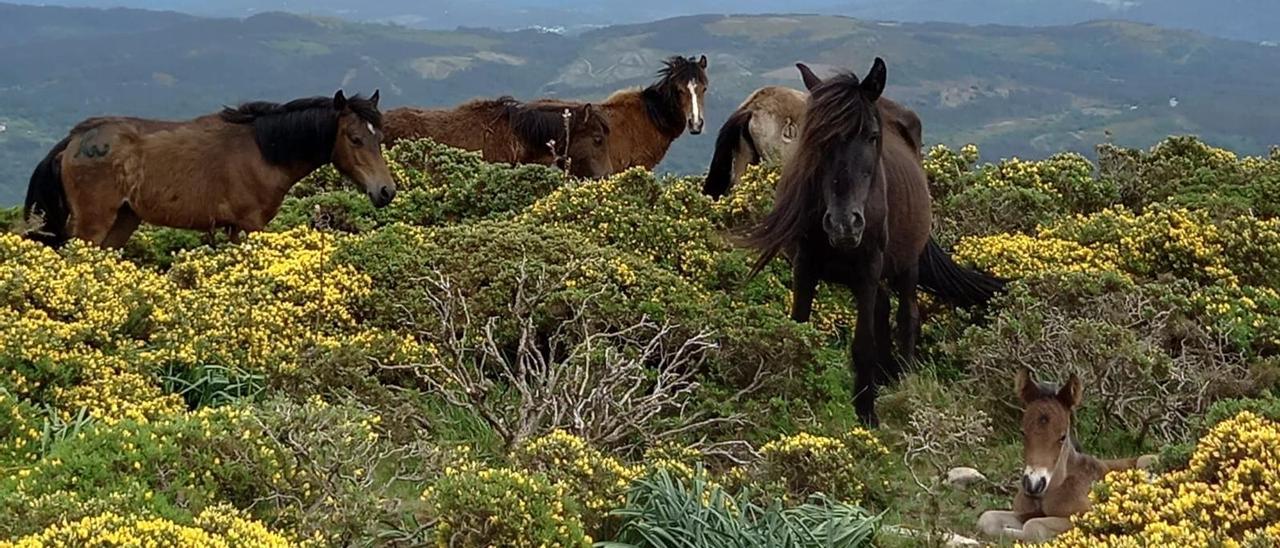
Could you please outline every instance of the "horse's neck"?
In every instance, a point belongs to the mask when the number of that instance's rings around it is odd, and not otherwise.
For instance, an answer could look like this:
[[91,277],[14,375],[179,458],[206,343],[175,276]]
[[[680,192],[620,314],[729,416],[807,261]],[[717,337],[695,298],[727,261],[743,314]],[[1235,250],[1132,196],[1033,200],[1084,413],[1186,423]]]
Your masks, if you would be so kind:
[[621,138],[616,141],[620,146],[611,146],[611,153],[614,160],[615,168],[642,167],[652,169],[664,158],[673,141],[683,133],[683,124],[678,131],[664,131],[660,121],[653,119],[644,95],[644,90],[637,89],[617,93],[601,105],[611,121],[620,120],[624,122],[612,122],[611,132]]
[[1055,482],[1054,483],[1059,485],[1063,482],[1070,480],[1091,482],[1101,477],[1101,461],[1097,458],[1077,450],[1072,437],[1065,443],[1054,473]]

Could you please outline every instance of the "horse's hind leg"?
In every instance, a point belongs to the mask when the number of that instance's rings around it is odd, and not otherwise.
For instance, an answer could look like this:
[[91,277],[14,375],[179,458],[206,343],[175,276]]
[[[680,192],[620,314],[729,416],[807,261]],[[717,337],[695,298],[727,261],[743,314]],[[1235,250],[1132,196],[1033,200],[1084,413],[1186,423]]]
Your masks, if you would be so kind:
[[72,208],[73,229],[72,234],[76,237],[102,247],[115,224],[118,206],[105,207],[95,204],[73,203]]
[[124,204],[117,212],[115,221],[109,231],[102,243],[103,247],[114,249],[118,249],[123,248],[141,223],[141,219],[128,204]]
[[889,360],[891,378],[896,379],[900,378],[904,367],[910,367],[916,359],[916,352],[920,330],[920,318],[918,304],[918,265],[914,265],[894,280],[895,289],[899,299],[899,306],[897,312],[897,347],[900,360]]

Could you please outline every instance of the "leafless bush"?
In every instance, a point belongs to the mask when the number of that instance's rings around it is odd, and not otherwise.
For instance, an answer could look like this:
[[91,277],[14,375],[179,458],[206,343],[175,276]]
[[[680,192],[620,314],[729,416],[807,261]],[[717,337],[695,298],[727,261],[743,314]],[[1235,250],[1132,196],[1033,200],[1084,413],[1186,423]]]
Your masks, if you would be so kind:
[[[412,320],[422,339],[432,341],[439,348],[430,362],[411,366],[417,376],[450,404],[464,407],[482,418],[502,437],[508,447],[558,428],[572,432],[599,447],[628,447],[639,442],[653,442],[723,421],[690,410],[691,397],[700,387],[695,377],[715,343],[707,330],[690,336],[673,325],[660,325],[646,319],[622,329],[606,328],[583,315],[596,295],[570,303],[552,299],[552,293],[565,287],[565,279],[550,279],[545,272],[530,273],[522,266],[505,318],[473,316],[468,297],[441,274],[419,281],[435,287],[429,298],[433,316],[425,324]],[[567,318],[550,327],[539,326],[537,310],[554,306],[568,310]]]
[[1087,297],[1077,303],[1023,303],[994,320],[993,324],[962,344],[973,373],[971,386],[996,410],[1003,406],[1012,412],[1018,405],[1012,389],[1014,373],[1021,366],[1029,367],[1043,380],[1064,380],[1074,371],[1085,383],[1085,405],[1095,410],[1105,429],[1121,427],[1166,441],[1179,439],[1188,418],[1200,414],[1217,399],[1240,394],[1250,371],[1246,360],[1224,340],[1157,302],[1155,297],[1138,289]]

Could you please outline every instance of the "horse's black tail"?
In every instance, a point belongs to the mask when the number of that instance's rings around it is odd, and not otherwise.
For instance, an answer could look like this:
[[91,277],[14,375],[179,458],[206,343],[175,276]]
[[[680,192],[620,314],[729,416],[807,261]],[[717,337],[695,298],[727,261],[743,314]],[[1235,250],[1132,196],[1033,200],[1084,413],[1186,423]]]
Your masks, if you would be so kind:
[[934,239],[930,238],[919,262],[919,287],[925,291],[958,306],[969,307],[985,304],[1005,289],[1006,281],[984,273],[962,267],[955,262],[949,254],[940,247]]
[[[745,141],[754,151],[755,147],[748,130],[752,115],[751,110],[741,109],[730,116],[721,128],[716,141],[715,150],[704,185],[703,193],[717,199],[728,193],[734,182],[733,177],[734,156],[741,142]],[[752,162],[759,161],[754,156]]]
[[68,147],[70,136],[57,144],[37,166],[31,177],[24,205],[24,219],[28,225],[40,225],[28,227],[27,236],[31,239],[58,248],[69,239],[67,223],[70,215],[67,196],[63,185],[60,154]]

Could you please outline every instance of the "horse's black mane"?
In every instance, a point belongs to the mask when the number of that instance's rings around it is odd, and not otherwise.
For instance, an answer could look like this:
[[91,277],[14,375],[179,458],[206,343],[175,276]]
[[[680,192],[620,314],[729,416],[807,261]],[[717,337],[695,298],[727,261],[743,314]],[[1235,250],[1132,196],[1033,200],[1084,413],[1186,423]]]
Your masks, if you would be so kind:
[[708,81],[706,73],[697,60],[680,56],[673,56],[663,62],[664,66],[658,73],[659,80],[643,90],[642,94],[649,116],[664,134],[678,136],[683,132],[685,124],[685,115],[680,103],[681,87],[691,80],[705,85]]
[[814,220],[821,218],[820,211],[822,203],[820,182],[833,156],[830,148],[865,131],[865,123],[875,123],[878,112],[874,102],[866,100],[859,85],[859,79],[853,73],[843,73],[825,80],[811,91],[804,125],[794,158],[786,165],[773,210],[743,238],[742,243],[760,251],[760,256],[753,268],[752,275],[756,274],[783,251],[802,239]]
[[[330,162],[338,128],[338,112],[334,107],[334,97],[313,97],[294,100],[284,104],[260,101],[244,103],[236,107],[225,107],[220,114],[221,120],[233,124],[252,124],[256,143],[267,162],[276,165],[290,165],[302,163],[319,165]],[[347,98],[347,107],[362,120],[371,124],[379,130],[382,126],[382,115],[372,101],[358,95]]]
[[[548,100],[523,103],[513,101],[504,105],[513,133],[522,139],[527,147],[531,149],[547,147],[550,141],[556,141],[556,153],[560,155],[567,154],[567,145],[564,112],[568,108],[572,113],[569,130],[569,139],[574,138],[575,134],[585,129],[589,120],[583,119],[583,106]],[[608,131],[607,122],[599,112],[592,112],[590,121],[604,125],[604,130]]]

